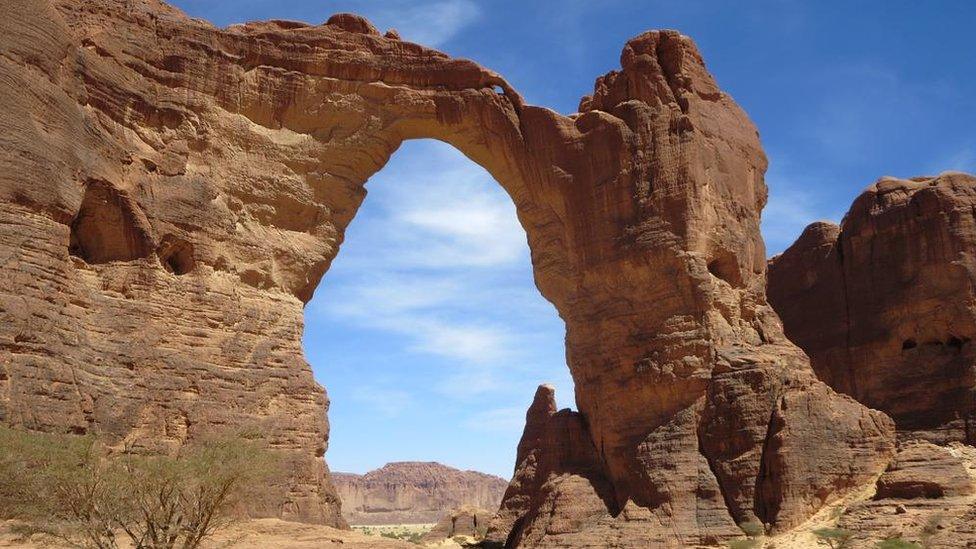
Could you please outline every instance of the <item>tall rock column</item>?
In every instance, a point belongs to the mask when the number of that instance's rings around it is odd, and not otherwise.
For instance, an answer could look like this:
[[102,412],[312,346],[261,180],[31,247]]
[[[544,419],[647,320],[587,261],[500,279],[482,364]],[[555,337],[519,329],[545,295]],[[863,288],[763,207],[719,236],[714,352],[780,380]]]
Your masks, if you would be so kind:
[[[608,148],[621,154],[598,163],[559,165],[576,179],[566,182],[561,208],[568,212],[565,239],[576,284],[551,288],[537,270],[541,290],[556,304],[567,324],[567,354],[576,385],[579,418],[589,434],[603,473],[582,475],[560,464],[565,459],[542,459],[547,447],[573,448],[565,439],[520,454],[510,495],[504,502],[490,539],[510,546],[597,547],[610,542],[630,546],[681,546],[718,543],[742,534],[736,524],[756,520],[780,531],[801,523],[826,503],[874,480],[895,450],[891,419],[835,392],[815,378],[805,354],[785,338],[778,318],[765,301],[765,251],[759,232],[759,216],[767,195],[763,179],[766,164],[754,126],[732,100],[718,89],[691,40],[672,31],[646,33],[628,42],[621,57],[622,68],[598,79],[593,95],[583,99],[574,125],[589,133],[605,127],[603,142],[592,143],[590,158],[601,159]],[[531,445],[546,422],[531,410],[522,445]],[[585,444],[577,449],[583,457],[591,451]],[[540,487],[528,498],[526,486]],[[554,424],[550,433],[567,432]]]

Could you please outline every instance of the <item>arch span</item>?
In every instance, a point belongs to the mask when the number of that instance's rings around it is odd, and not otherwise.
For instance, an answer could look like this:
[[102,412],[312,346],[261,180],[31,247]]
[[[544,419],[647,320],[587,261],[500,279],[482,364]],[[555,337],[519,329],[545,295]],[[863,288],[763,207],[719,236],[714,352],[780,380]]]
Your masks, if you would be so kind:
[[[476,64],[377,33],[366,20],[343,14],[320,26],[275,21],[217,29],[155,0],[12,0],[0,6],[4,98],[0,241],[13,269],[3,294],[4,372],[0,420],[45,429],[77,427],[95,431],[118,443],[174,447],[216,426],[257,423],[290,461],[291,476],[258,504],[260,513],[341,524],[324,462],[327,401],[300,353],[302,309],[337,252],[345,229],[363,200],[363,185],[405,138],[434,138],[450,143],[491,173],[511,195],[528,236],[537,286],[565,320],[568,364],[576,384],[577,416],[550,415],[543,397],[520,445],[519,457],[545,464],[512,486],[495,532],[520,524],[513,542],[531,546],[547,535],[545,524],[565,499],[600,492],[566,541],[571,547],[605,527],[626,543],[708,543],[738,535],[735,523],[756,518],[782,529],[801,522],[826,501],[878,473],[892,450],[891,425],[887,418],[837,396],[813,378],[806,357],[786,340],[764,293],[765,259],[758,221],[765,198],[765,161],[755,129],[744,113],[713,81],[691,39],[672,31],[650,31],[626,43],[619,70],[603,75],[572,116],[525,104],[502,78]],[[132,199],[132,216],[147,220],[146,247],[157,247],[165,234],[190,246],[192,270],[179,276],[159,262],[158,254],[99,264],[69,257],[70,224],[82,207],[83,181],[100,180]]]
[[[333,470],[362,473],[391,461],[429,460],[510,478],[527,394],[531,395],[540,379],[556,384],[565,399],[572,399],[573,385],[565,365],[564,323],[534,285],[525,233],[517,221],[511,199],[486,172],[449,145],[431,139],[405,141],[384,168],[367,182],[368,197],[347,231],[341,250],[305,310],[304,350],[318,381],[329,388],[331,428],[328,461]],[[343,513],[350,518],[350,505],[343,501]]]

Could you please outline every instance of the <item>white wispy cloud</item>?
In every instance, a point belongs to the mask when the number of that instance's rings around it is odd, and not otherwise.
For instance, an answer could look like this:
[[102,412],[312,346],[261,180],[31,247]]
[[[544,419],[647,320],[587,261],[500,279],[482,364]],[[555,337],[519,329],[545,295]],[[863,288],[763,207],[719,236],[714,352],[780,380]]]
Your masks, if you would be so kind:
[[521,430],[525,424],[526,408],[514,407],[501,407],[482,411],[472,415],[465,423],[465,427],[473,430],[491,432],[509,432]]
[[[438,392],[445,395],[455,395],[462,399],[491,394],[497,394],[501,391],[517,391],[516,386],[511,379],[516,374],[504,367],[499,367],[499,363],[494,363],[460,369],[448,372],[436,382],[433,388]],[[514,397],[518,394],[512,394],[508,396]]]
[[414,350],[461,360],[470,363],[491,363],[501,360],[510,353],[510,349],[516,342],[512,333],[490,326],[473,324],[465,325],[455,325],[451,323],[427,318],[414,318],[414,328],[407,332],[415,337],[418,342],[413,346]]
[[437,47],[447,42],[481,17],[481,11],[478,5],[470,0],[444,0],[430,1],[389,0],[381,2],[363,2],[360,10],[384,30],[388,28],[395,28],[405,40],[432,47]]
[[768,256],[778,254],[791,245],[799,236],[807,225],[813,222],[823,220],[839,222],[843,215],[845,205],[832,204],[815,191],[823,187],[814,175],[804,173],[784,155],[771,155],[771,164],[766,176],[769,193],[768,203],[762,213],[762,233],[766,244]]
[[837,220],[820,214],[813,206],[814,199],[810,194],[801,190],[786,188],[781,188],[775,191],[771,191],[768,203],[763,211],[762,228],[767,247],[767,254],[772,255],[780,252],[793,243],[807,225],[817,220],[829,220],[837,222]]
[[[326,313],[353,322],[362,327],[391,332],[410,337],[412,341],[407,350],[455,359],[464,364],[481,364],[501,361],[509,357],[519,344],[519,337],[508,328],[477,317],[478,307],[467,300],[472,297],[481,304],[490,300],[490,290],[465,288],[457,282],[434,275],[424,276],[407,276],[401,281],[391,276],[383,276],[383,286],[372,286],[374,279],[353,282],[332,292],[343,297],[325,305]],[[466,316],[476,320],[464,320]]]
[[884,155],[885,151],[879,149],[878,134],[888,131],[896,131],[928,120],[938,113],[941,105],[955,96],[957,90],[947,82],[914,80],[888,66],[864,60],[852,60],[827,66],[819,73],[811,76],[815,81],[842,84],[824,86],[821,101],[809,107],[809,114],[800,118],[797,125],[798,130],[813,138],[832,162],[853,164],[862,162],[867,155]]
[[379,414],[389,418],[399,416],[415,404],[413,398],[407,391],[374,385],[364,385],[354,389],[350,397],[354,400],[364,405]]
[[[431,204],[405,203],[404,208],[397,213],[394,222],[403,226],[407,230],[402,234],[415,235],[410,240],[423,240],[426,244],[422,247],[411,247],[403,251],[403,259],[416,266],[437,267],[489,266],[509,264],[522,259],[522,252],[525,247],[525,234],[514,218],[511,204],[502,203],[496,195],[491,195],[480,189],[466,189],[465,199],[441,200]],[[435,187],[424,190],[435,196],[448,189],[439,189]],[[460,179],[457,186],[463,188],[471,186]],[[456,191],[444,195],[457,196]]]
[[933,163],[929,171],[931,175],[935,175],[944,171],[960,171],[970,173],[976,173],[976,146],[970,145],[964,145],[953,152]]
[[514,207],[509,198],[498,190],[498,184],[481,168],[446,145],[431,142],[422,144],[425,155],[414,157],[401,169],[383,173],[382,180],[369,182],[366,187],[371,190],[377,185],[391,185],[380,197],[385,216],[384,226],[376,229],[385,231],[385,246],[381,259],[388,265],[394,263],[401,268],[437,268],[458,269],[470,267],[490,267],[511,265],[524,260],[527,247],[525,234],[516,217]]
[[411,151],[404,162],[394,162],[368,182],[370,209],[355,220],[344,246],[309,311],[364,328],[407,337],[406,352],[450,359],[455,366],[434,384],[442,394],[459,394],[462,387],[470,393],[505,389],[500,372],[529,361],[546,335],[537,332],[550,329],[555,310],[541,299],[524,274],[530,262],[525,234],[517,219],[512,202],[484,170],[447,145],[433,141],[407,144]]

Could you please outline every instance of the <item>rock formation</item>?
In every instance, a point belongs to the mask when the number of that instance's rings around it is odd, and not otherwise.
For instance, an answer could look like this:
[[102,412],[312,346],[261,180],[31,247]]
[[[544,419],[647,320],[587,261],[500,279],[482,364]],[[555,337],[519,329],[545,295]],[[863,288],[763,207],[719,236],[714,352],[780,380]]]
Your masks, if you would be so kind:
[[506,491],[503,504],[491,523],[486,539],[490,546],[535,545],[546,535],[550,543],[562,534],[572,535],[604,517],[616,504],[612,486],[606,477],[602,461],[593,443],[585,422],[578,412],[556,409],[554,387],[542,384],[538,389],[526,416],[526,425],[517,452],[515,475]]
[[950,172],[934,178],[898,179],[884,177],[857,197],[840,226],[824,222],[811,224],[790,248],[769,262],[769,299],[783,319],[787,335],[807,352],[820,379],[865,404],[890,414],[905,438],[920,437],[939,443],[950,441],[976,442],[976,351],[971,342],[976,333],[976,176]]
[[349,524],[359,525],[382,524],[418,524],[435,523],[461,506],[472,506],[478,508],[497,509],[508,482],[499,477],[474,471],[463,471],[433,462],[394,462],[362,475],[332,472],[332,477],[342,504],[343,516]]
[[976,491],[976,486],[962,459],[950,451],[926,442],[913,441],[902,448],[877,483],[876,499],[894,498],[903,499],[937,498],[973,495]]
[[471,506],[463,506],[449,512],[440,520],[435,525],[421,540],[425,543],[431,543],[453,538],[457,536],[461,536],[477,542],[483,538],[489,521],[495,513],[494,509],[490,510]]
[[976,546],[976,493],[973,486],[976,481],[976,448],[953,442],[943,447],[924,442],[911,442],[903,445],[889,469],[879,479],[875,496],[843,508],[839,514],[838,526],[854,533],[853,547],[873,547],[877,541],[892,537],[920,543],[923,547],[935,549],[951,549]]
[[537,286],[565,320],[568,363],[576,384],[577,414],[533,408],[510,497],[502,504],[513,528],[499,536],[527,546],[682,546],[717,543],[741,535],[735,523],[758,519],[777,531],[797,525],[826,503],[882,473],[894,449],[892,421],[819,383],[804,353],[787,340],[765,297],[765,253],[759,229],[766,163],[755,129],[741,109],[716,86],[691,39],[671,31],[646,32],[625,44],[619,70],[607,73],[570,117],[529,105],[498,75],[478,65],[384,35],[361,18],[341,14],[320,25],[275,21],[217,29],[154,0],[6,0],[0,10],[0,263],[5,283],[0,293],[0,421],[29,428],[97,433],[120,449],[143,447],[162,452],[217,427],[256,425],[288,461],[289,476],[257,503],[253,513],[342,525],[337,498],[323,461],[328,431],[325,396],[301,354],[302,309],[338,251],[344,231],[365,196],[364,183],[406,139],[431,138],[447,141],[490,172],[511,196],[528,238]]

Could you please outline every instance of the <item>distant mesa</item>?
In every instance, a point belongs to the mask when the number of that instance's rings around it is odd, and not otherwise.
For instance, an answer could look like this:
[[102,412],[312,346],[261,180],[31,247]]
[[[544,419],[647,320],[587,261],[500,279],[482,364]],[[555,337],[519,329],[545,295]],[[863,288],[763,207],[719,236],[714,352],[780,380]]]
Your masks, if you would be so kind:
[[460,507],[468,507],[497,510],[508,483],[504,478],[475,471],[464,471],[434,462],[393,462],[363,475],[332,472],[333,480],[341,500],[343,516],[349,524],[358,525],[402,524],[424,524],[437,523]]

